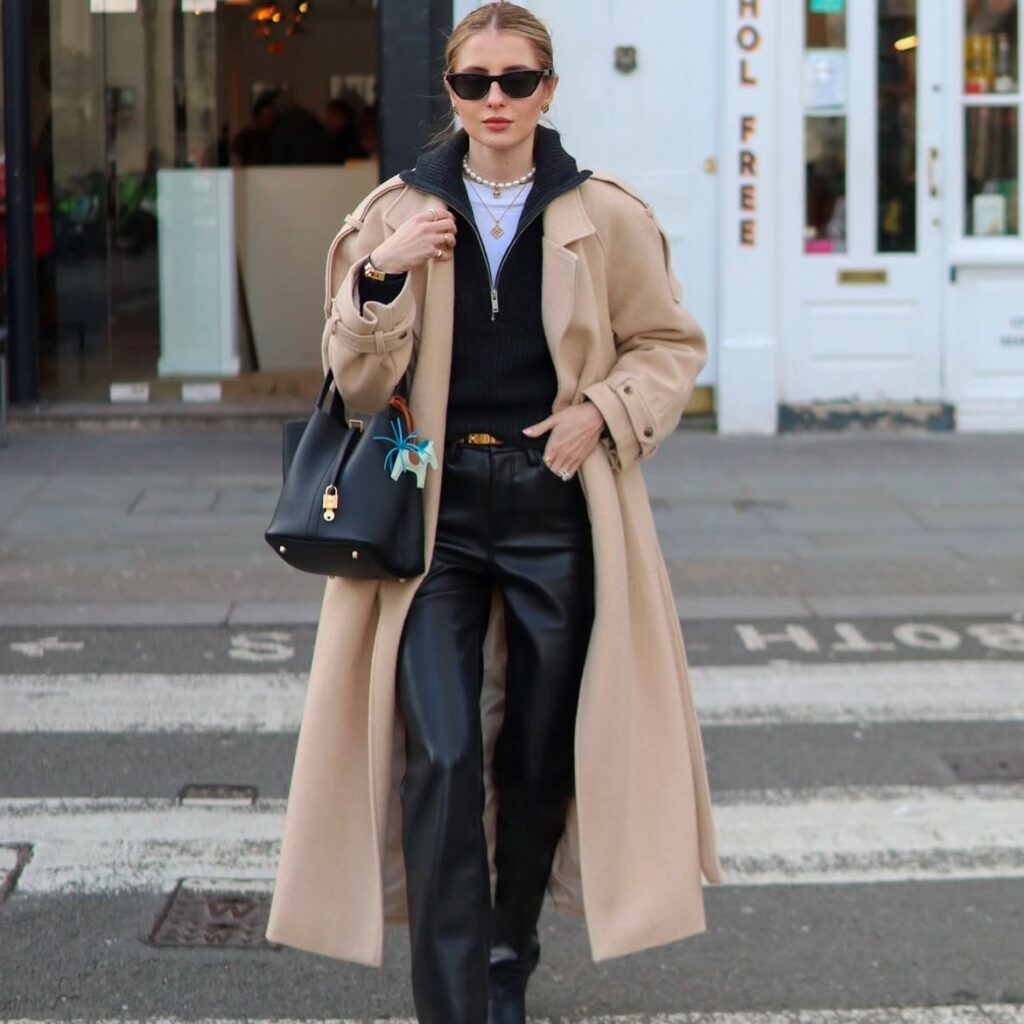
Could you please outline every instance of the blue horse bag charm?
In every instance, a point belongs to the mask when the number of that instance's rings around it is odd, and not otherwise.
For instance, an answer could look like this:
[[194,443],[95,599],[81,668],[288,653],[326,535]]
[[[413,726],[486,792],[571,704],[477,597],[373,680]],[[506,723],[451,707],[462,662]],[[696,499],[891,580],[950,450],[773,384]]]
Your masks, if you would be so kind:
[[401,416],[392,420],[391,427],[391,435],[375,435],[374,439],[388,445],[389,448],[385,456],[385,469],[389,471],[392,479],[397,481],[403,472],[411,472],[416,476],[418,489],[424,488],[427,467],[438,468],[438,462],[433,442],[429,440],[417,441],[417,433],[412,428],[412,415],[405,400],[399,396],[393,396],[390,404],[400,412]]

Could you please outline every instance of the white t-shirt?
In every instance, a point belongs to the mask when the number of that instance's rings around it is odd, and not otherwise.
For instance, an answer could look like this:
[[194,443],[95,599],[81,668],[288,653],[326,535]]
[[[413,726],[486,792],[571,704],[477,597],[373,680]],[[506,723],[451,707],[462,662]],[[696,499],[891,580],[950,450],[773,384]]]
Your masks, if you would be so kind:
[[[533,183],[529,182],[524,185],[503,190],[500,198],[495,198],[491,189],[466,179],[466,187],[477,227],[485,248],[490,268],[491,279],[493,284],[502,259],[514,238],[525,204]],[[501,236],[496,238],[492,232],[496,220],[500,220]]]

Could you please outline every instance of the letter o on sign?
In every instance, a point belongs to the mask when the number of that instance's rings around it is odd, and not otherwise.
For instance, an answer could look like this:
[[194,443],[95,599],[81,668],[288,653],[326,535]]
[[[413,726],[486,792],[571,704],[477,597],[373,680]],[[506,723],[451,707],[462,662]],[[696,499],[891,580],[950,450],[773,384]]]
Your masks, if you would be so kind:
[[737,34],[737,42],[740,48],[746,51],[750,52],[758,49],[760,45],[760,32],[754,25],[745,25],[740,27]]

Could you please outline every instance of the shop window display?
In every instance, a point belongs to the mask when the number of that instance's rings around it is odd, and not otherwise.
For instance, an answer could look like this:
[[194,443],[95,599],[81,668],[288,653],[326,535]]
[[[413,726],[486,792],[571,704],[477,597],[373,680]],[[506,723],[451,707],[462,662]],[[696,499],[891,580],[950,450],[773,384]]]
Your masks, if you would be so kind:
[[965,0],[963,31],[963,86],[962,90],[964,163],[964,234],[973,237],[1017,236],[1020,232],[1019,189],[1019,131],[1020,109],[1019,48],[1020,0]]

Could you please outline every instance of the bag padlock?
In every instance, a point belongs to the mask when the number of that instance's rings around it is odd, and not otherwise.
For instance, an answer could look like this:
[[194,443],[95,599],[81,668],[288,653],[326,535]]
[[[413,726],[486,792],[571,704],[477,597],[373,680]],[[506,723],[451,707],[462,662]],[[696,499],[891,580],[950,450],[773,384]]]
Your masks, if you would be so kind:
[[325,521],[330,522],[334,520],[335,516],[335,511],[339,505],[339,497],[337,487],[333,484],[326,487],[322,500],[323,516]]

